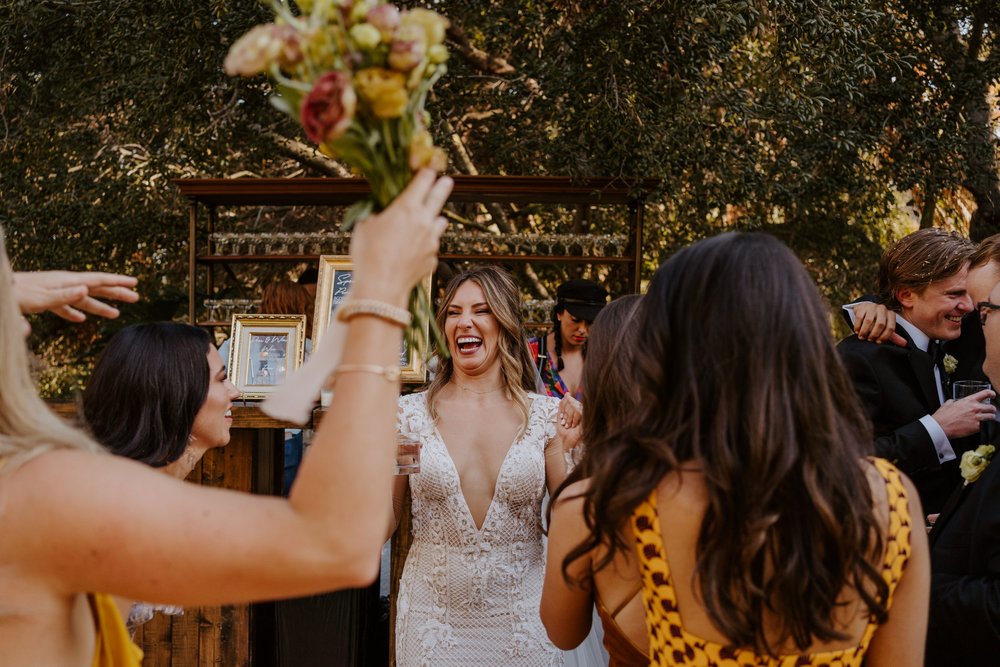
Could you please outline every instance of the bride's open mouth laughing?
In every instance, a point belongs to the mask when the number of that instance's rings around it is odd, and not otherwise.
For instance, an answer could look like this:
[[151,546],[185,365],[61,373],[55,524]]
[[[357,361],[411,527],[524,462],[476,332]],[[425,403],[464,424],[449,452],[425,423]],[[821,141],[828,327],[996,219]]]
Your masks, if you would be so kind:
[[479,350],[482,346],[483,342],[482,338],[475,336],[467,335],[463,335],[456,338],[456,345],[460,354],[472,354]]

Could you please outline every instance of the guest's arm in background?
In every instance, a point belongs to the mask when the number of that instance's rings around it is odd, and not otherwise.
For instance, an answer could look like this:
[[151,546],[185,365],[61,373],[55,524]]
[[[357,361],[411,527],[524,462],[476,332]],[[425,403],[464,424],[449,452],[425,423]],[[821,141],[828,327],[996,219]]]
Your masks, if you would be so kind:
[[888,342],[901,347],[906,347],[906,340],[895,332],[896,320],[896,314],[884,306],[866,298],[841,307],[841,314],[847,324],[857,335],[859,339],[881,344]]
[[546,481],[548,492],[552,495],[568,474],[566,454],[579,445],[582,422],[582,408],[581,403],[571,396],[567,394],[560,400],[554,416],[555,422],[555,436],[545,445],[545,457]]
[[550,640],[561,650],[570,650],[577,647],[587,636],[591,628],[594,599],[592,571],[592,552],[571,563],[567,571],[570,582],[563,576],[563,562],[568,553],[585,539],[589,533],[583,517],[584,499],[580,496],[589,486],[589,480],[582,480],[565,488],[555,502],[550,519],[545,578],[540,607],[540,615]]

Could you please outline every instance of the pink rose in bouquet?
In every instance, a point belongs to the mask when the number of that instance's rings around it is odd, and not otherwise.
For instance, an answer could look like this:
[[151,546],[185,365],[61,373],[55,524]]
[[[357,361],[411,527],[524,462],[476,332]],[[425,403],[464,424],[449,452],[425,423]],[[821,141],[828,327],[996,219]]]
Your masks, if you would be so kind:
[[301,40],[298,32],[286,25],[279,25],[269,23],[256,26],[237,41],[230,50],[224,63],[224,69],[228,75],[252,76],[267,71],[273,62],[286,69],[302,60]]
[[425,58],[427,51],[423,30],[416,26],[401,26],[395,40],[391,42],[388,58],[388,64],[392,69],[402,72],[409,72],[419,65]]
[[312,141],[319,144],[335,140],[344,134],[352,122],[356,106],[356,95],[348,75],[337,70],[325,74],[316,81],[312,89],[302,102],[300,120],[307,137]]

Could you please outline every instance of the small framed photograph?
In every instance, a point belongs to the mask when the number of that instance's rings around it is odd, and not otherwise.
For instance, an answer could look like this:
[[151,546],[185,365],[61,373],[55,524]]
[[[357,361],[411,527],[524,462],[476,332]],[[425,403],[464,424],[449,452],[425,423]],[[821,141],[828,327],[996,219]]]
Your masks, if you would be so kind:
[[265,399],[278,387],[284,383],[287,376],[302,365],[305,348],[306,315],[273,315],[241,314],[233,317],[230,353],[228,364],[230,379],[241,393],[241,399]]
[[[345,299],[352,282],[353,271],[349,256],[324,255],[320,257],[314,321],[311,343],[315,350],[333,320],[336,309]],[[409,347],[404,339],[400,351],[401,380],[407,383],[424,383],[426,379],[426,367],[419,355]],[[429,274],[425,280],[425,286],[429,291],[432,278]]]

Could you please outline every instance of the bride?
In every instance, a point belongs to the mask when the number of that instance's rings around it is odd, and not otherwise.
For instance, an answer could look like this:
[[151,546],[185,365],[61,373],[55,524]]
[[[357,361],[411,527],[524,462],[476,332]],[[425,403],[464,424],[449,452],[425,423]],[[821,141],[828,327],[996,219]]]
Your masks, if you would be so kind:
[[491,665],[542,666],[563,664],[563,653],[549,642],[538,614],[545,561],[540,507],[546,490],[554,490],[567,475],[563,453],[578,441],[579,405],[572,397],[560,400],[532,393],[536,380],[521,321],[519,289],[510,275],[497,267],[482,267],[460,274],[451,280],[437,317],[452,357],[439,360],[438,373],[425,392],[402,397],[399,403],[399,431],[421,440],[421,473],[397,478],[393,507],[400,508],[408,486],[412,502],[412,542],[402,574],[397,602],[395,662],[401,667],[416,665]]

